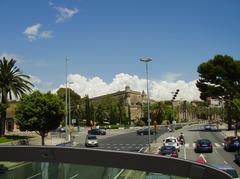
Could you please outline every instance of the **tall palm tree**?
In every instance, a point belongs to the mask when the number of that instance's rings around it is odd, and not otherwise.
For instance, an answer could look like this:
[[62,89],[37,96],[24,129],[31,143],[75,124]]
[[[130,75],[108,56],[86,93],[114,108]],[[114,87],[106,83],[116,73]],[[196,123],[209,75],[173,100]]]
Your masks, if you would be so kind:
[[26,75],[22,74],[22,73],[19,68],[15,65],[17,61],[13,59],[9,60],[7,60],[4,56],[3,59],[0,59],[0,93],[1,97],[0,126],[0,136],[4,136],[5,132],[6,110],[8,106],[8,99],[12,100],[12,96],[15,96],[15,98],[19,98],[21,95],[31,91],[33,84],[29,81],[30,77]]

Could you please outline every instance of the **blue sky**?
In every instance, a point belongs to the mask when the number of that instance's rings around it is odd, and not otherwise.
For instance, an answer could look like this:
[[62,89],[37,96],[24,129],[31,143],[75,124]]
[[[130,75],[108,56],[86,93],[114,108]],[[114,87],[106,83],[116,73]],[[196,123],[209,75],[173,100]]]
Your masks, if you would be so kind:
[[[34,82],[37,88],[44,91],[56,89],[65,83],[65,57],[69,57],[68,68],[69,74],[72,74],[71,79],[74,83],[73,88],[82,95],[92,91],[92,96],[123,89],[125,84],[133,86],[134,91],[144,88],[145,69],[143,64],[139,62],[139,58],[147,56],[154,58],[149,67],[152,96],[160,99],[161,95],[156,97],[154,84],[158,83],[159,89],[168,91],[164,98],[171,97],[170,92],[179,86],[183,81],[187,89],[192,82],[198,78],[197,66],[217,54],[227,54],[232,56],[236,59],[240,59],[240,21],[240,0],[201,0],[197,1],[189,0],[83,0],[48,1],[31,1],[1,0],[0,20],[1,24],[0,33],[0,56],[14,57],[19,61],[18,65],[24,73],[33,76]],[[99,93],[99,85],[104,89]]]

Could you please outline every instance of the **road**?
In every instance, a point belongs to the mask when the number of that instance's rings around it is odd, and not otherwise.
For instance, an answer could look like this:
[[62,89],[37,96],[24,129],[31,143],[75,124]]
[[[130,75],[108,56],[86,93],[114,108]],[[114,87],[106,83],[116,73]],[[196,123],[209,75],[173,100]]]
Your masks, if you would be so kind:
[[[205,131],[203,125],[199,125],[186,129],[188,130],[183,130],[183,131],[185,138],[185,145],[181,146],[180,152],[179,153],[179,157],[182,158],[189,160],[195,161],[199,158],[200,154],[206,160],[207,164],[228,164],[235,168],[238,174],[240,175],[240,167],[234,162],[234,158],[235,152],[228,152],[223,149],[224,136],[222,132],[220,131],[215,130],[211,131]],[[194,142],[198,139],[208,139],[212,142],[213,146],[213,153],[202,153],[204,154],[194,152],[195,144]]]
[[[219,163],[225,163],[230,165],[235,168],[239,175],[240,173],[240,167],[234,163],[234,152],[226,152],[223,148],[223,143],[224,135],[219,131],[205,131],[202,125],[196,125],[191,127],[186,127],[179,131],[173,133],[169,133],[165,127],[158,128],[157,140],[156,144],[160,147],[163,139],[168,136],[175,136],[177,137],[180,133],[180,131],[184,133],[186,144],[182,146],[179,153],[179,157],[188,160],[196,161],[200,155],[204,157],[208,164]],[[44,178],[44,175],[47,175],[51,178],[65,178],[64,176],[68,175],[70,179],[81,178],[89,178],[90,175],[92,179],[93,178],[98,178],[99,176],[108,175],[115,176],[119,171],[119,169],[112,169],[101,167],[95,167],[93,172],[89,172],[89,168],[86,166],[82,166],[70,164],[60,164],[32,163],[26,163],[21,165],[20,165],[13,169],[0,175],[0,179],[3,178],[20,178],[37,179]],[[118,135],[108,136],[99,136],[99,147],[96,149],[115,150],[137,152],[142,152],[147,147],[148,143],[148,135],[140,136],[136,134],[136,131],[126,133],[122,133]],[[212,153],[206,153],[202,154],[194,152],[195,143],[196,139],[206,138],[212,141],[214,149]],[[151,137],[151,142],[156,142],[153,134]],[[78,147],[85,147],[82,142]],[[90,171],[93,171],[92,167]]]

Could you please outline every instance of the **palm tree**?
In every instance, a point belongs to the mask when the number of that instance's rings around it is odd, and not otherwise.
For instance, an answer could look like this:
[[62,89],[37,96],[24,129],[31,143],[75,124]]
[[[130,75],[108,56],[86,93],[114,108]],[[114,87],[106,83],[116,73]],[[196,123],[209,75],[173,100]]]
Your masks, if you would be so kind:
[[19,68],[15,65],[17,61],[13,59],[9,60],[7,60],[4,56],[3,59],[0,59],[0,87],[1,103],[1,107],[0,116],[1,114],[0,123],[0,136],[4,136],[5,132],[6,110],[8,106],[8,99],[12,100],[12,97],[14,94],[15,98],[19,98],[21,95],[31,91],[33,84],[29,81],[30,77],[26,75],[22,74],[22,73]]

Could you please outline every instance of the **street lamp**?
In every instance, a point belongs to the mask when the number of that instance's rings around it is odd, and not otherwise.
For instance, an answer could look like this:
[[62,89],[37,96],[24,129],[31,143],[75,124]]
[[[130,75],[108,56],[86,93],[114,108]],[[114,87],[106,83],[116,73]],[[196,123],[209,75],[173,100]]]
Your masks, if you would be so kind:
[[69,141],[70,139],[70,135],[68,127],[68,78],[67,80],[68,72],[68,60],[70,60],[66,57],[65,67],[66,73],[66,77],[65,75],[66,80],[65,95],[65,108],[66,112],[65,119],[65,124],[66,136],[66,140]]
[[150,122],[151,122],[149,110],[149,94],[148,79],[148,63],[152,61],[152,59],[147,57],[148,58],[141,58],[140,61],[145,63],[146,65],[146,69],[147,85],[147,108],[148,124],[148,142],[149,150],[151,146],[150,145]]

